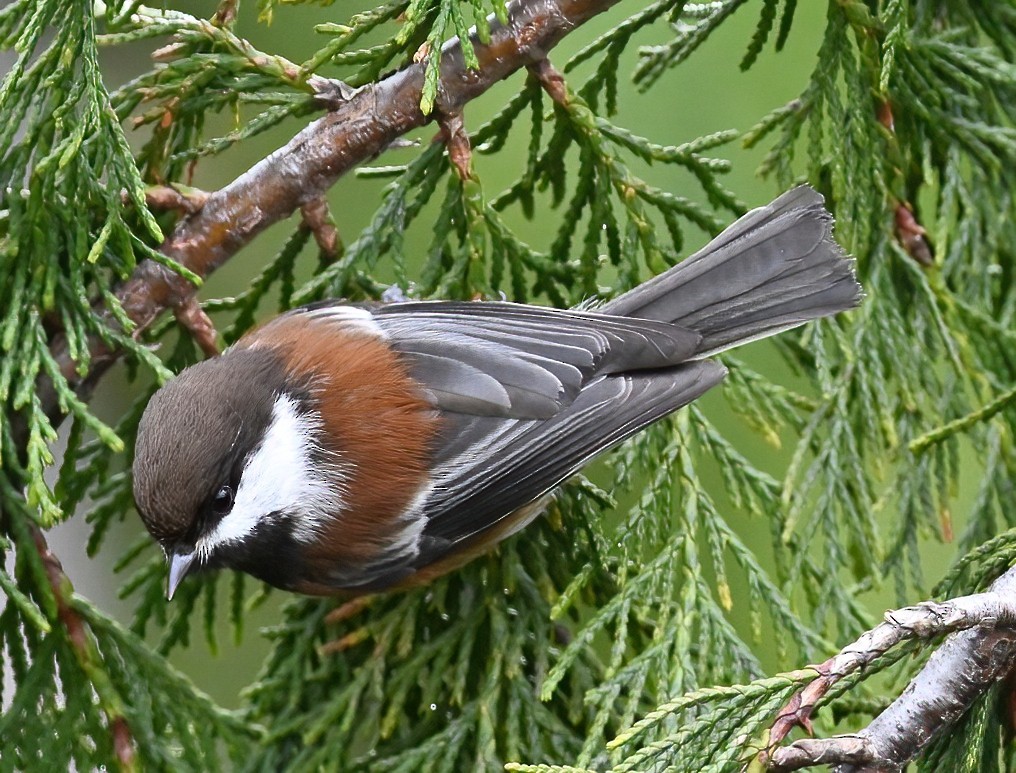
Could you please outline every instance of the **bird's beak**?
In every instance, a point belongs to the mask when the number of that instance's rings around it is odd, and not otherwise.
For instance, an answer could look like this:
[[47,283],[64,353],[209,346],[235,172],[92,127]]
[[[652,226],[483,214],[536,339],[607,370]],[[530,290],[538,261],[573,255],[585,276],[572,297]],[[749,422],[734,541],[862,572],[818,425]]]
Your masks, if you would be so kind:
[[174,552],[169,557],[169,572],[167,592],[167,599],[171,601],[181,581],[188,573],[195,561],[196,555],[196,551],[188,552]]

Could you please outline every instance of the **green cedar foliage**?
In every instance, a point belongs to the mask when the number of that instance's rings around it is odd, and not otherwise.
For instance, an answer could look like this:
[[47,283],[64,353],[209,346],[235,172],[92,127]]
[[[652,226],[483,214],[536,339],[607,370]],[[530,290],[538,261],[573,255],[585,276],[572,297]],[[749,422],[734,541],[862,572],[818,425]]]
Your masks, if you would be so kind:
[[[382,274],[416,297],[493,297],[565,305],[613,295],[676,262],[701,231],[714,233],[746,207],[721,180],[730,165],[715,154],[732,140],[772,148],[761,169],[781,189],[803,178],[821,188],[838,219],[837,237],[857,258],[868,299],[857,313],[782,336],[772,349],[800,376],[790,388],[733,359],[719,412],[695,406],[639,435],[610,457],[605,490],[580,477],[563,488],[544,518],[498,550],[424,589],[375,598],[357,615],[331,623],[335,602],[291,598],[268,636],[273,649],[237,713],[223,711],[168,665],[165,656],[200,632],[214,651],[217,618],[228,617],[236,630],[265,592],[240,576],[217,575],[185,583],[172,605],[165,604],[163,559],[145,536],[117,564],[135,615],[126,628],[54,580],[33,535],[82,509],[93,530],[86,551],[94,555],[113,524],[132,517],[128,460],[136,425],[152,386],[197,359],[196,346],[163,322],[136,341],[111,289],[145,257],[173,264],[154,249],[173,219],[155,219],[145,207],[145,184],[188,183],[192,166],[285,121],[315,115],[314,75],[363,85],[429,51],[423,108],[432,109],[441,41],[506,10],[500,1],[396,0],[316,28],[321,48],[302,64],[256,49],[234,31],[229,4],[211,22],[172,9],[66,0],[15,0],[0,12],[0,43],[15,62],[0,86],[0,509],[1,649],[14,683],[0,718],[0,768],[86,769],[115,763],[117,730],[128,727],[142,769],[457,771],[511,769],[539,771],[734,770],[752,761],[779,706],[813,674],[806,668],[769,677],[758,653],[772,644],[784,668],[822,660],[876,621],[858,595],[887,586],[900,602],[980,590],[1016,559],[1014,488],[1016,256],[1016,10],[1010,2],[972,4],[937,0],[829,1],[815,69],[800,97],[774,109],[745,134],[723,132],[687,141],[636,136],[616,111],[620,76],[649,91],[736,13],[757,13],[756,31],[731,55],[749,69],[767,46],[781,49],[793,31],[796,0],[657,1],[612,17],[614,26],[562,66],[569,98],[553,103],[534,76],[518,75],[501,111],[472,131],[475,179],[460,179],[438,143],[419,148],[407,165],[362,170],[390,180],[372,222],[333,260],[310,254],[311,232],[299,225],[244,292],[202,300],[229,342],[269,311],[325,297],[377,298]],[[71,390],[49,344],[61,330],[78,373],[88,372],[90,336],[127,353],[138,400],[111,428]],[[927,647],[911,643],[887,654],[868,672],[840,683],[816,718],[819,732],[862,726],[915,671]],[[997,770],[1012,756],[990,693],[926,757],[928,769]],[[103,85],[97,49],[140,42],[159,49],[152,68],[110,94]],[[36,389],[42,378],[52,381],[70,428],[64,461],[52,475],[56,417],[46,415]],[[510,142],[527,148],[520,174],[501,190],[485,187],[483,170]],[[747,457],[739,445],[746,433],[793,448],[790,463],[774,474]],[[921,572],[921,546],[944,538],[961,557],[943,579]],[[650,163],[687,171],[681,194],[655,187],[640,176]],[[748,513],[769,524],[769,544],[747,544],[731,516]],[[539,217],[557,230],[549,245],[531,245],[518,224]],[[979,481],[968,512],[956,512],[960,476]],[[422,260],[404,247],[412,229],[430,234]],[[280,22],[289,9],[261,0],[259,17]],[[910,207],[927,233],[897,230]],[[236,116],[228,134],[211,130],[217,113]],[[67,626],[68,612],[83,626],[76,641]]]

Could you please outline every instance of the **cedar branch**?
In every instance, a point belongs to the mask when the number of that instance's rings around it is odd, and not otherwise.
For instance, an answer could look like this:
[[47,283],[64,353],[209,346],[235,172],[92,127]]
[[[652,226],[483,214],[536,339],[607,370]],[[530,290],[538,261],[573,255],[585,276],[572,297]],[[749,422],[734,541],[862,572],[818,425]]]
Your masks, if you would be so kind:
[[[307,225],[334,250],[339,242],[326,230],[327,212],[321,208],[323,193],[354,166],[376,156],[406,133],[434,119],[419,109],[426,64],[415,64],[359,91],[301,131],[289,142],[223,188],[197,200],[158,191],[152,204],[178,206],[187,213],[159,249],[199,277],[207,277],[268,227],[302,208]],[[436,114],[459,115],[464,105],[516,71],[539,60],[570,31],[615,4],[618,0],[515,0],[508,4],[508,24],[502,25],[491,19],[490,43],[471,40],[480,64],[478,71],[468,71],[458,39],[450,40],[443,50]],[[196,287],[183,277],[152,260],[144,260],[115,292],[138,336],[165,311],[173,309],[182,323],[200,332],[200,341],[207,354],[215,350],[215,331],[195,301]],[[37,524],[29,525],[57,601],[59,614],[80,664],[107,699],[104,704],[117,760],[124,771],[136,769],[135,751],[130,729],[111,692],[101,688],[107,683],[96,667],[97,656],[85,622],[73,606],[71,584]],[[62,332],[53,337],[50,348],[64,378],[86,400],[103,373],[124,353],[93,336],[88,342],[91,363],[87,373],[80,374]],[[55,426],[61,422],[60,401],[53,383],[41,379],[36,388],[42,408]],[[24,449],[28,431],[27,421],[14,421],[15,444]],[[118,327],[111,313],[97,308],[107,326]]]
[[59,560],[49,547],[42,529],[32,521],[26,522],[34,543],[34,547],[40,558],[56,603],[58,617],[64,628],[78,664],[90,679],[97,692],[102,709],[108,721],[115,756],[121,770],[126,771],[136,770],[136,758],[133,736],[116,697],[108,686],[106,678],[98,671],[98,656],[86,622],[75,608],[73,601],[73,588]]
[[[300,131],[293,139],[226,186],[210,194],[200,211],[183,218],[159,250],[202,278],[208,276],[271,225],[290,216],[296,210],[320,198],[341,176],[358,164],[377,155],[404,134],[433,120],[419,109],[426,65],[419,62],[355,92],[350,99]],[[485,45],[474,36],[471,41],[480,65],[477,71],[467,69],[459,39],[450,40],[442,50],[440,87],[434,114],[454,115],[461,112],[464,105],[519,69],[543,60],[549,50],[575,28],[614,5],[618,0],[514,0],[507,5],[508,21],[504,26],[492,18],[490,42]],[[198,289],[183,277],[155,261],[145,260],[137,266],[131,277],[116,289],[116,295],[139,335],[164,311],[184,306]],[[55,335],[51,348],[65,378],[86,399],[98,379],[123,353],[95,338],[89,339],[90,371],[82,377],[69,355],[66,339]],[[39,385],[44,410],[56,424],[61,420],[56,392],[50,386]],[[103,313],[106,325],[116,325],[110,314]]]

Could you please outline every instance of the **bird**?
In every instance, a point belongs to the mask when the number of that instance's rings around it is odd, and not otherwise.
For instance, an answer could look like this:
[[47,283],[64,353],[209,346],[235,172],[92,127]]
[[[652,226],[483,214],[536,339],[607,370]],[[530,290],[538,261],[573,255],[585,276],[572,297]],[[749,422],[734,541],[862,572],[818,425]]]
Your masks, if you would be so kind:
[[224,352],[185,369],[154,392],[139,422],[132,471],[135,502],[142,521],[167,556],[170,600],[187,574],[199,568],[240,570],[283,590],[312,595],[361,595],[427,582],[475,558],[537,518],[558,486],[596,457],[717,386],[727,372],[712,354],[856,307],[863,299],[853,260],[832,238],[833,220],[819,192],[801,185],[741,217],[698,252],[635,288],[596,308],[559,309],[500,301],[407,301],[385,304],[352,304],[336,299],[287,311],[243,336]]

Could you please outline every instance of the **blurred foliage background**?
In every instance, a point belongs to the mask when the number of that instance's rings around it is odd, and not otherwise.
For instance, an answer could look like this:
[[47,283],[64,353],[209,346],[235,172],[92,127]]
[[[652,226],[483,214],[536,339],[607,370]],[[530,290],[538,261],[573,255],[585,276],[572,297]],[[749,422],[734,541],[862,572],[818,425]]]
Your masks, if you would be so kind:
[[[808,83],[824,26],[825,8],[808,2],[796,11],[795,31],[782,52],[764,49],[752,70],[742,72],[738,55],[755,29],[758,18],[749,12],[734,15],[685,65],[666,73],[649,100],[627,78],[618,78],[618,106],[632,132],[670,145],[727,130],[747,130],[765,113],[796,98]],[[53,549],[62,556],[77,590],[103,608],[117,610],[127,622],[132,606],[118,597],[119,577],[107,570],[144,531],[139,519],[126,519],[102,551],[103,561],[86,561],[79,551],[91,528],[81,519],[70,519],[53,531]],[[360,9],[342,1],[326,8],[298,4],[284,6],[271,24],[259,23],[254,13],[244,12],[238,16],[236,33],[262,51],[276,52],[294,62],[305,61],[319,45],[311,34],[296,35],[292,32],[343,19]],[[239,690],[251,681],[268,649],[265,639],[247,635],[234,656],[229,637],[223,636],[222,646],[231,666],[225,670],[200,641],[175,651],[170,658],[224,706],[239,706]],[[193,185],[211,191],[224,185],[285,142],[306,122],[294,119],[197,166]],[[281,247],[292,226],[279,223],[208,279],[201,296],[212,298],[235,294],[252,280]],[[368,225],[386,185],[384,180],[349,176],[339,182],[327,197],[341,235],[348,240]],[[764,145],[748,148],[734,140],[723,146],[721,155],[732,162],[725,183],[752,207],[770,200],[781,188],[756,173],[768,150]],[[101,50],[104,76],[111,90],[150,68],[150,46],[136,45]],[[117,365],[91,404],[96,414],[112,422],[127,410],[136,389],[126,382],[126,365]],[[475,159],[485,185],[494,191],[510,182],[525,163],[526,146],[512,142],[495,157]],[[562,62],[615,25],[617,20],[641,7],[639,3],[622,3],[607,15],[594,19],[566,38],[554,52],[553,60]],[[470,128],[489,120],[518,89],[521,73],[470,103],[465,113]],[[789,462],[790,449],[775,449],[758,436],[747,436],[743,450],[756,462],[775,473]],[[660,188],[701,200],[702,196],[679,171],[666,167],[648,167],[646,176]],[[762,341],[744,356],[769,376],[804,386],[778,364],[772,365],[771,345]],[[745,512],[736,524],[748,544],[767,540],[770,526]],[[527,236],[534,244],[548,244],[558,224],[552,220],[537,218],[525,224]],[[431,235],[419,228],[408,235],[404,252],[421,263]],[[270,625],[278,618],[278,595],[251,616],[252,625]],[[388,150],[377,164],[402,164],[419,153],[416,148]],[[216,3],[173,3],[175,7],[199,17],[211,17]],[[210,121],[209,135],[225,134],[237,125],[231,116],[219,116]],[[709,235],[699,228],[688,235],[688,252],[705,243]],[[429,127],[409,136],[426,145],[434,137],[436,127]],[[624,55],[622,73],[635,67],[635,48]],[[891,594],[882,592],[873,607],[892,605]],[[667,39],[662,29],[645,37],[647,43]],[[313,266],[304,260],[301,277],[308,278]],[[932,548],[931,561],[943,560],[945,554]],[[763,657],[775,667],[774,652],[764,652]],[[140,137],[127,133],[133,144],[140,145]],[[263,319],[273,315],[269,308],[259,315]],[[713,412],[722,423],[722,408]]]
[[[174,218],[139,207],[145,184],[174,181],[214,191],[281,145],[317,114],[308,88],[274,59],[253,64],[236,41],[361,85],[409,58],[425,39],[451,36],[457,7],[470,19],[499,7],[422,1],[383,6],[388,21],[347,46],[368,52],[335,67],[350,32],[372,23],[350,2],[242,6],[232,29],[198,23],[217,12],[215,3],[176,3],[148,11],[140,24],[107,8],[93,53],[88,3],[23,0],[0,12],[10,71],[0,95],[4,185],[0,251],[11,286],[4,291],[5,492],[2,756],[21,769],[60,757],[85,768],[113,759],[109,728],[122,716],[134,735],[142,768],[494,770],[506,762],[567,764],[595,770],[736,769],[753,758],[776,709],[807,676],[757,680],[828,656],[894,605],[975,590],[1002,569],[1011,548],[1013,455],[1012,272],[1016,14],[1011,3],[829,2],[622,3],[570,34],[550,55],[578,99],[556,107],[520,72],[465,107],[477,183],[455,178],[428,126],[328,192],[329,207],[348,252],[325,266],[293,219],[273,227],[207,281],[198,295],[228,339],[293,302],[327,296],[370,297],[392,282],[421,295],[507,294],[514,300],[567,304],[617,292],[695,250],[736,215],[804,179],[820,188],[838,218],[837,236],[856,256],[869,298],[860,312],[733,353],[725,387],[638,438],[567,486],[547,517],[494,553],[426,590],[379,598],[348,621],[324,623],[335,602],[288,599],[228,575],[189,582],[169,608],[161,598],[165,571],[130,507],[127,469],[134,424],[154,384],[200,356],[189,337],[167,321],[140,342],[100,329],[83,303],[150,252]],[[67,329],[108,335],[130,355],[107,375],[88,406],[67,403],[73,417],[53,439],[30,396],[35,377],[46,371],[46,313],[57,307]],[[76,607],[96,639],[93,661],[73,663],[25,529],[42,524],[78,595]],[[1010,758],[991,694],[968,720],[967,731],[939,744],[926,764],[1000,770]],[[821,732],[859,727],[896,694],[921,660],[880,662],[873,679],[849,687],[819,719]],[[631,40],[616,36],[571,69],[564,64],[628,19],[648,22]],[[120,144],[108,112],[89,110],[103,84],[125,129]],[[19,456],[9,420],[17,414],[37,431]],[[902,206],[928,230],[898,229]],[[75,21],[61,37],[50,32],[59,12]],[[419,204],[418,217],[403,230],[399,216]],[[752,687],[728,692],[703,689],[741,682]],[[123,166],[128,147],[142,172]],[[619,195],[628,182],[643,195]]]

